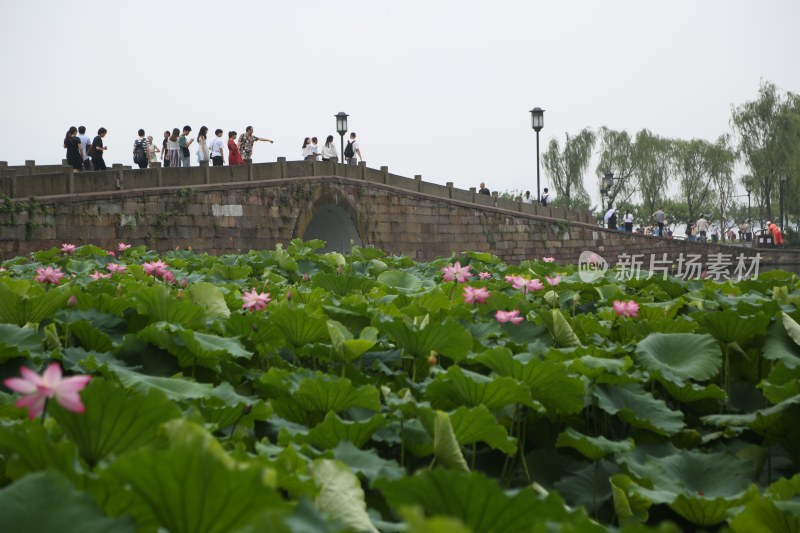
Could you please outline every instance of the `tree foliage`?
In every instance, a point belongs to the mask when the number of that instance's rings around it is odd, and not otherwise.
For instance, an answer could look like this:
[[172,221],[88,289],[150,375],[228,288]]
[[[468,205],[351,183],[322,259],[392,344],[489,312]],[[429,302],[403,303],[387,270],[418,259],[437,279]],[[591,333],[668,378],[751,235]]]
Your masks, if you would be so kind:
[[591,161],[592,151],[596,141],[596,134],[588,128],[584,128],[577,136],[566,135],[563,152],[557,139],[551,139],[547,149],[542,157],[544,167],[559,197],[565,198],[567,208],[574,206],[574,201],[581,202],[588,202],[589,198],[583,184],[583,176]]

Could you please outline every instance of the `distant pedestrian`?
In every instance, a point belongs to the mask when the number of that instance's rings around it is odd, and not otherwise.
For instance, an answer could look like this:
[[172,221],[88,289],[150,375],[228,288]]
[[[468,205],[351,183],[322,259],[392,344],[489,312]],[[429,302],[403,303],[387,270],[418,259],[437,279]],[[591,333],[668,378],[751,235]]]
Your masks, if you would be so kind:
[[522,198],[522,202],[528,204],[532,204],[533,202],[530,191],[525,191],[525,192]]
[[662,237],[664,236],[664,226],[665,214],[661,206],[656,212],[651,215],[651,218],[655,220],[657,224],[658,228],[657,232],[657,236]]
[[219,128],[215,130],[215,136],[212,140],[210,149],[213,166],[224,166],[224,143],[222,139],[223,130]]
[[701,241],[707,241],[707,235],[709,228],[709,222],[705,218],[703,214],[701,214],[699,219],[697,220],[696,225],[698,233],[699,239]]
[[542,206],[547,206],[549,202],[549,192],[548,188],[544,188],[543,192],[540,198],[540,202]]
[[98,134],[94,139],[92,143],[92,149],[91,153],[93,168],[97,171],[103,171],[107,169],[103,156],[108,147],[104,145],[103,141],[107,133],[105,128],[102,127],[98,129]]
[[78,135],[78,129],[73,126],[67,131],[63,144],[66,151],[66,158],[69,164],[74,169],[80,171],[83,169],[84,160],[82,143]]
[[623,215],[623,219],[624,227],[626,232],[633,232],[633,216],[630,212],[629,210],[626,210],[624,217]]
[[229,152],[229,166],[245,164],[242,158],[238,147],[236,141],[237,131],[230,131],[228,134],[228,139],[227,144]]
[[190,145],[194,142],[194,138],[187,137],[192,130],[191,126],[185,125],[178,141],[180,149],[180,165],[184,167],[190,167]]
[[147,140],[144,129],[138,129],[138,139],[135,140],[133,146],[133,162],[138,165],[140,169],[148,168],[149,160],[147,150]]
[[778,225],[773,222],[768,221],[767,224],[768,231],[772,233],[773,241],[774,246],[783,248],[784,242],[781,230]]
[[347,164],[356,165],[359,160],[363,161],[363,157],[360,151],[359,145],[356,139],[356,133],[352,132],[350,135],[350,139],[347,144],[345,148],[343,156],[345,157]]
[[91,145],[91,139],[85,134],[86,130],[86,126],[78,126],[78,138],[80,139],[82,146],[84,160],[83,163],[83,170],[91,170],[91,162],[89,153],[90,151],[89,149]]
[[156,154],[160,152],[159,148],[155,144],[152,136],[147,136],[147,147],[148,159],[150,166],[154,166],[154,164],[158,162],[158,157]]
[[478,193],[481,194],[485,195],[490,196],[491,194],[490,190],[486,187],[484,182],[480,182],[480,187]]
[[325,144],[322,149],[322,161],[331,161],[338,162],[338,154],[335,146],[334,139],[333,135],[329,135],[326,140]]
[[248,125],[244,133],[240,135],[238,142],[238,147],[244,161],[247,162],[251,162],[253,150],[253,146],[256,141],[263,141],[271,143],[275,141],[265,138],[260,138],[253,135],[253,127]]
[[169,164],[165,166],[176,168],[180,166],[180,148],[179,141],[180,131],[178,128],[174,128],[167,141],[167,157]]
[[314,149],[311,143],[311,137],[306,137],[303,142],[302,147],[301,155],[303,160],[311,160],[315,159]]
[[198,132],[197,141],[197,157],[199,163],[206,162],[210,161],[210,153],[208,148],[207,139],[208,128],[206,126],[202,126]]
[[313,151],[315,158],[313,158],[317,161],[321,161],[322,160],[321,155],[321,150],[318,144],[318,140],[317,137],[312,137],[312,141]]
[[170,166],[168,146],[170,134],[168,130],[164,132],[164,136],[162,144],[161,156],[160,156],[163,162],[163,165],[165,168]]
[[614,230],[618,229],[617,222],[616,210],[613,210],[613,211],[608,218],[607,223],[607,228],[610,229],[614,229]]

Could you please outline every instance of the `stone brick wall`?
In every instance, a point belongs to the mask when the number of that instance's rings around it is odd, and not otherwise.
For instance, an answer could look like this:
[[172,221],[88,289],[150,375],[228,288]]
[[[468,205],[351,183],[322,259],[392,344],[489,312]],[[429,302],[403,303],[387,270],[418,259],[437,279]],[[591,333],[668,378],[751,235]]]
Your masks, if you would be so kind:
[[[5,259],[67,243],[96,245],[112,250],[118,242],[141,244],[160,251],[181,248],[216,254],[245,252],[251,249],[268,249],[304,235],[315,213],[322,205],[335,204],[350,214],[362,243],[424,261],[468,250],[490,252],[511,263],[553,255],[561,263],[576,263],[582,251],[596,251],[613,265],[621,254],[642,254],[646,267],[651,253],[659,260],[664,253],[674,262],[680,254],[699,254],[704,264],[709,261],[709,254],[754,255],[755,249],[663,239],[603,229],[588,223],[521,211],[518,201],[486,206],[467,200],[433,194],[390,183],[385,170],[373,180],[364,179],[364,170],[353,166],[354,177],[304,176],[248,181],[206,183],[185,187],[167,187],[42,197],[31,200],[6,200],[0,207],[0,249]],[[763,252],[762,268],[780,268],[797,271],[800,261],[797,252],[771,249]]]

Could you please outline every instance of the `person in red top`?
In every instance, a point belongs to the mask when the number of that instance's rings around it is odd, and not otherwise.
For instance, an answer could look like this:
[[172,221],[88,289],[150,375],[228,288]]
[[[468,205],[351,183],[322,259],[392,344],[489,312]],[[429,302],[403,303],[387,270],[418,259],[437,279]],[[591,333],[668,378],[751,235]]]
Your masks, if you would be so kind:
[[783,247],[784,243],[782,233],[778,225],[773,222],[767,222],[768,228],[772,234],[773,238],[773,245]]
[[237,131],[230,131],[229,134],[228,146],[229,152],[229,165],[240,165],[245,163],[242,157],[236,142]]

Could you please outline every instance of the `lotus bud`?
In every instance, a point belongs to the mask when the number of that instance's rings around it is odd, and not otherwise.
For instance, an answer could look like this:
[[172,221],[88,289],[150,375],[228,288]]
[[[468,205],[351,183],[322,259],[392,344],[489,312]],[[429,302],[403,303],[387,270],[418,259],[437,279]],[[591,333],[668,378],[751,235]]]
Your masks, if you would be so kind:
[[286,299],[290,301],[292,298],[293,294],[291,289],[289,289],[288,291],[287,289],[286,296],[285,294]]
[[430,366],[434,366],[438,364],[437,352],[435,351],[431,351],[430,355],[427,359],[427,361]]
[[78,301],[76,295],[72,294],[68,299],[67,302],[66,302],[68,306],[73,308],[77,306]]
[[302,281],[304,282],[308,282],[310,278],[309,277],[308,273],[304,273],[302,277]]

